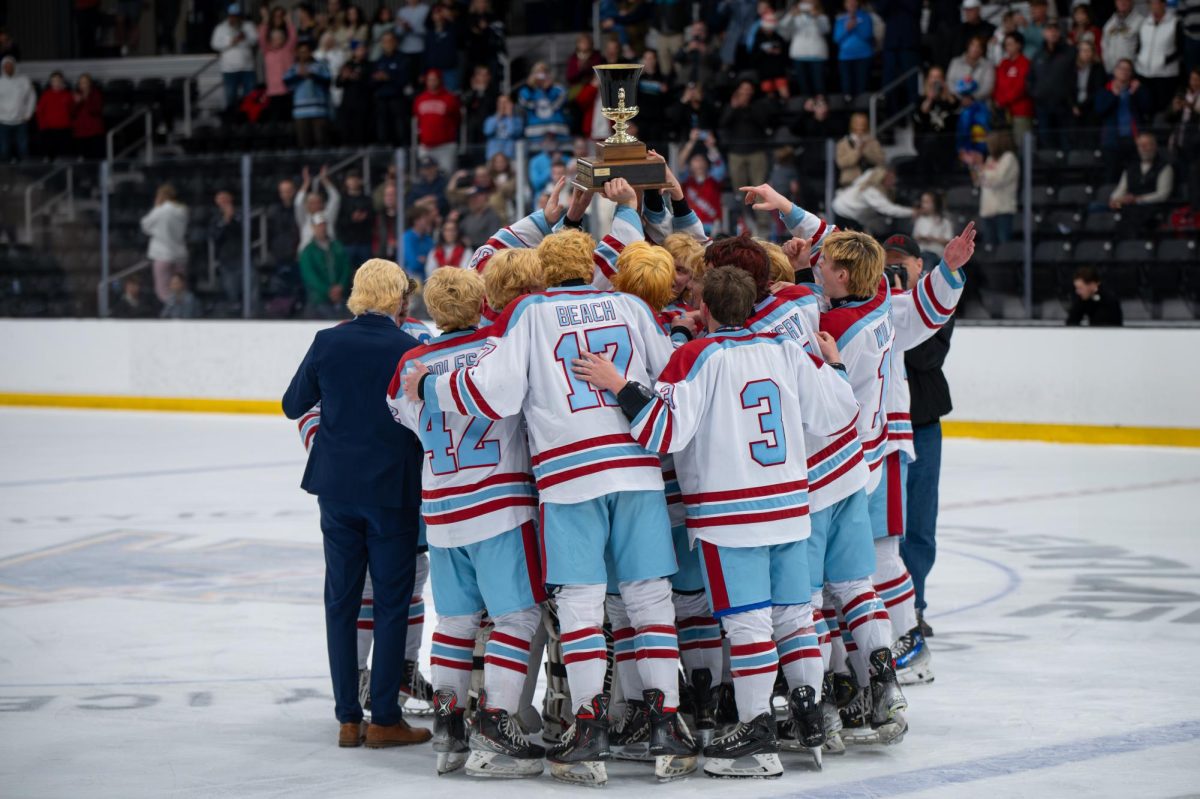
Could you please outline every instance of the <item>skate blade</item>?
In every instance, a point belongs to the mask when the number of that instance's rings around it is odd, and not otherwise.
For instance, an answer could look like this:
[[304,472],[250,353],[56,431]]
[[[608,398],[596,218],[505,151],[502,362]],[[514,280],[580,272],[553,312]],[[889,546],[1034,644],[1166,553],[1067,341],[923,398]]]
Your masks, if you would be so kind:
[[468,758],[466,752],[439,752],[437,755],[437,763],[436,768],[439,776],[455,771],[463,767]]
[[550,763],[551,777],[567,783],[592,787],[603,787],[607,782],[607,773],[605,764],[601,761],[585,761],[574,763]]
[[625,761],[649,763],[655,761],[655,757],[649,753],[649,743],[638,743],[621,746],[614,746],[612,749],[612,755],[614,759]]
[[402,695],[402,710],[404,714],[422,717],[433,715],[434,709],[431,703],[409,696]]
[[918,668],[916,669],[908,669],[897,671],[897,680],[900,685],[907,686],[933,683],[935,678],[932,669],[928,668]]
[[697,767],[697,756],[659,755],[654,758],[655,766],[655,775],[659,782],[669,782],[677,780],[695,772]]
[[827,739],[823,747],[823,751],[828,754],[837,755],[841,755],[845,753],[846,749],[846,745],[843,739],[840,730],[831,734],[827,734]]
[[754,762],[754,766],[748,765],[737,766],[740,759],[744,763],[748,758],[733,759],[723,758],[708,758],[704,767],[705,775],[716,778],[744,779],[748,778],[771,779],[781,777],[783,770],[778,754],[774,753],[766,753],[749,756]]
[[906,722],[901,721],[890,721],[873,729],[859,728],[848,730],[843,730],[842,739],[846,746],[877,745],[895,745],[900,743],[906,735],[908,728]]
[[473,750],[466,762],[466,772],[469,776],[481,778],[514,779],[540,776],[543,772],[544,767],[542,759],[522,759],[512,758],[497,752],[479,751]]

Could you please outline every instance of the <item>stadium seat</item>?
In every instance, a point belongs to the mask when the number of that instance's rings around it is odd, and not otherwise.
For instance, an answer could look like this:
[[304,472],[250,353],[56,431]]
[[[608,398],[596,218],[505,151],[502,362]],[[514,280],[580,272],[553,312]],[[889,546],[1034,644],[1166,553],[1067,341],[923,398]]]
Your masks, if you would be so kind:
[[1111,241],[1085,240],[1075,248],[1073,260],[1076,265],[1090,265],[1097,266],[1110,263],[1113,256],[1113,246]]
[[978,190],[972,186],[954,186],[945,193],[945,207],[950,210],[964,212],[968,214],[977,212],[979,205],[979,197]]
[[1199,264],[1200,260],[1200,247],[1195,239],[1165,239],[1160,242],[1157,249],[1156,258],[1161,262]]
[[1020,317],[1023,313],[1023,241],[1010,241],[990,250],[983,250],[973,269],[979,273],[979,301],[991,318]]
[[1142,266],[1150,265],[1154,258],[1155,251],[1154,242],[1147,240],[1126,240],[1118,243],[1114,251],[1114,260],[1119,263],[1124,263]]
[[1047,266],[1072,261],[1072,248],[1070,242],[1064,239],[1042,241],[1037,243],[1034,250],[1034,266]]
[[1090,186],[1083,184],[1071,184],[1063,187],[1057,194],[1057,204],[1082,213],[1093,200],[1093,191]]
[[1109,211],[1093,211],[1088,214],[1084,226],[1084,234],[1090,238],[1109,238],[1114,235],[1116,225],[1120,218],[1119,214]]
[[1032,194],[1033,202],[1034,209],[1044,209],[1057,203],[1057,192],[1052,182],[1044,185],[1034,185]]
[[1061,209],[1042,215],[1035,230],[1039,236],[1048,237],[1074,237],[1081,233],[1084,227],[1084,215],[1082,211],[1076,211]]

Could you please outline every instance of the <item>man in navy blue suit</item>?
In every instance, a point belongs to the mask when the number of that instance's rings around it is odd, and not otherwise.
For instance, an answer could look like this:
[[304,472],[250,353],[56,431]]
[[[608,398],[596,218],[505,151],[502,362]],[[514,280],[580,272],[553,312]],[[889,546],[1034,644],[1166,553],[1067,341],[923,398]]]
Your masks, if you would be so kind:
[[[310,450],[301,488],[318,496],[326,562],[325,599],[327,642],[337,718],[341,725],[338,745],[376,748],[421,743],[432,737],[427,729],[410,727],[402,716],[397,698],[403,677],[409,605],[413,591],[420,497],[420,448],[415,436],[394,421],[384,398],[400,357],[419,343],[399,328],[396,319],[408,283],[402,269],[393,262],[373,258],[358,268],[347,305],[355,319],[318,332],[282,400],[283,412],[296,420],[320,401],[321,424]],[[364,729],[363,710],[358,697],[356,623],[368,568],[374,588],[374,667],[371,674],[372,723]]]

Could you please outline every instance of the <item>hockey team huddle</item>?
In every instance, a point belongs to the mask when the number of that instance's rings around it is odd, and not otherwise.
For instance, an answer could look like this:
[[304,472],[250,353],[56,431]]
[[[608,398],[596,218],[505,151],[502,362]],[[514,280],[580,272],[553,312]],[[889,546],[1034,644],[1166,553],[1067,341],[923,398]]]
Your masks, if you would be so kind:
[[[905,685],[934,679],[916,616],[912,583],[900,557],[907,464],[914,459],[903,353],[933,335],[953,314],[964,286],[962,268],[974,251],[973,223],[946,246],[942,262],[923,274],[913,257],[906,291],[888,285],[883,246],[866,234],[841,230],[790,202],[768,185],[741,188],[756,211],[775,211],[794,237],[781,247],[744,236],[710,241],[676,185],[662,195],[615,179],[602,192],[617,205],[610,231],[598,244],[580,227],[590,196],[577,190],[567,209],[558,205],[559,184],[546,207],[495,233],[466,269],[439,268],[424,285],[423,300],[439,336],[410,319],[402,326],[423,343],[402,358],[385,398],[396,421],[414,432],[424,449],[421,510],[429,553],[420,555],[409,629],[405,694],[431,703],[438,774],[462,768],[474,776],[535,777],[548,760],[552,776],[571,783],[605,784],[609,758],[652,762],[658,780],[679,779],[700,767],[714,777],[778,777],[782,751],[803,753],[811,766],[851,745],[897,745],[907,732]],[[425,574],[430,575],[437,615],[427,684],[418,670]],[[360,615],[359,668],[365,674],[370,643],[370,596]],[[318,446],[319,405],[300,423],[305,445]],[[544,656],[547,682],[541,714],[531,704]],[[810,267],[816,283],[795,284],[795,273]],[[548,748],[529,740],[540,730]]]

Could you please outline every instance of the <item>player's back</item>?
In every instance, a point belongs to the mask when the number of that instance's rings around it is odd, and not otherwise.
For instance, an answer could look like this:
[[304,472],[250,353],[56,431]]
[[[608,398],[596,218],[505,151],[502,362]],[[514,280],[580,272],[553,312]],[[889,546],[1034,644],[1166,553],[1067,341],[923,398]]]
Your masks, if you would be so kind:
[[441,335],[407,353],[399,364],[388,391],[388,403],[395,419],[416,432],[424,450],[422,477],[422,510],[430,543],[445,547],[467,545],[515,528],[532,519],[536,509],[537,495],[530,469],[530,458],[521,416],[511,416],[498,420],[443,412],[433,391],[421,402],[411,403],[402,394],[400,376],[418,359],[434,374],[441,375],[475,364],[488,339],[488,328],[475,331],[460,331]]

